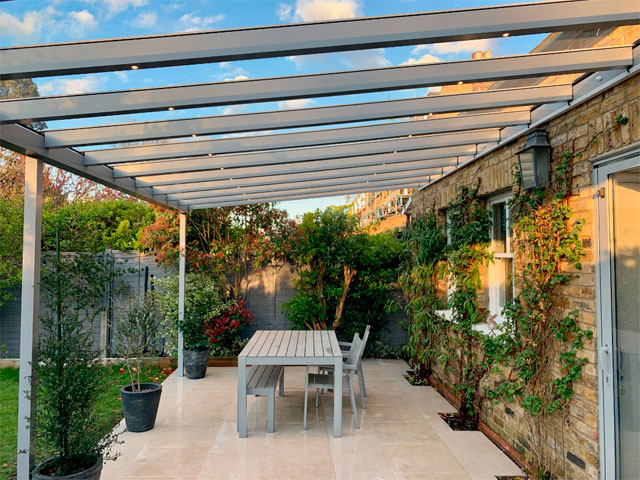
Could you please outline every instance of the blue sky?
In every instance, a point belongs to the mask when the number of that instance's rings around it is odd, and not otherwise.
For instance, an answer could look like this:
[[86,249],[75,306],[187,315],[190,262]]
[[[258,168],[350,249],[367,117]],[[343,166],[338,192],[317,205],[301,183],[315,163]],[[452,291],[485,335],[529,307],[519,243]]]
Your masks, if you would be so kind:
[[[221,29],[353,17],[396,14],[521,2],[517,0],[463,0],[459,1],[377,0],[229,0],[225,1],[213,0],[19,0],[0,3],[0,46],[22,45],[169,33],[187,31]],[[41,95],[55,95],[221,81],[240,81],[244,79],[434,62],[469,58],[474,50],[492,50],[495,57],[529,52],[544,36],[529,36],[327,54],[209,64],[190,66],[35,79]],[[424,96],[428,89],[412,89],[401,91],[242,105],[50,122],[47,127],[56,128],[211,115],[217,115]],[[344,201],[344,196],[283,203],[292,215]]]

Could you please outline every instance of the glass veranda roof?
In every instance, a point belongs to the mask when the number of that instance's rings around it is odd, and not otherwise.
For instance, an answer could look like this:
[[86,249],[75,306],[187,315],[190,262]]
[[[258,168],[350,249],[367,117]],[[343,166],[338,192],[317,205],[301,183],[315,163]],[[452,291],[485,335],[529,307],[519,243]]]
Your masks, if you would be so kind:
[[[534,53],[480,59],[381,67],[230,81],[171,85],[149,88],[5,100],[0,101],[1,146],[42,158],[46,162],[155,203],[187,211],[192,209],[384,190],[395,187],[419,187],[479,156],[614,82],[637,72],[639,51],[637,43],[599,45],[592,32],[639,24],[637,1],[565,0],[557,1],[259,27],[1,48],[0,53],[0,78],[53,77],[83,73],[175,68],[187,65],[448,42],[558,32]],[[205,107],[318,98],[335,97],[335,105],[227,115],[189,116],[189,112]],[[488,85],[468,92],[346,104],[340,101],[358,94],[461,84]],[[102,124],[35,131],[25,125],[33,121],[115,118],[133,114],[158,115],[158,120]],[[183,118],[164,120],[158,112],[181,111]]]

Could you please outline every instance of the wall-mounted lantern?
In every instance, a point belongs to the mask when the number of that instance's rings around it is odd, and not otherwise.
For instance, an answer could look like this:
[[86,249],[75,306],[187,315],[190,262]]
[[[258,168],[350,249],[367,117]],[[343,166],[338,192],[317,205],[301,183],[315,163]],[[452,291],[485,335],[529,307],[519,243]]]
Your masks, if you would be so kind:
[[544,187],[550,184],[550,168],[551,148],[547,140],[547,135],[545,130],[539,129],[528,133],[525,148],[518,155],[521,177],[521,183],[524,190],[528,189]]

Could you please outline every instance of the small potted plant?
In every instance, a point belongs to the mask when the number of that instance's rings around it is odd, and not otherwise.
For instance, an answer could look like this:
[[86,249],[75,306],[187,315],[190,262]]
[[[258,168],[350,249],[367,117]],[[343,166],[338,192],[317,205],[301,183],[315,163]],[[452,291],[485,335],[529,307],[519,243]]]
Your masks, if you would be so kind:
[[80,254],[68,255],[63,258],[58,254],[54,260],[47,259],[41,278],[41,299],[44,305],[40,319],[41,331],[39,340],[38,361],[33,367],[37,380],[37,403],[34,426],[40,452],[45,453],[45,459],[33,469],[33,478],[37,480],[99,480],[103,462],[116,457],[110,454],[110,448],[118,440],[112,429],[113,425],[96,408],[99,393],[107,387],[104,378],[105,371],[93,342],[89,319],[93,319],[104,309],[101,292],[105,291],[114,279],[112,265],[108,260],[94,258],[93,254]]
[[185,308],[184,319],[180,321],[177,308],[178,288],[178,277],[174,276],[158,282],[160,287],[165,291],[156,293],[160,300],[165,320],[174,324],[183,335],[184,347],[184,372],[188,379],[202,379],[206,374],[210,352],[210,341],[207,335],[207,324],[210,319],[220,315],[224,307],[221,283],[214,277],[200,273],[188,273],[185,279]]
[[133,432],[142,432],[150,430],[154,427],[162,391],[162,384],[147,382],[141,382],[141,371],[151,356],[155,356],[157,352],[157,346],[160,339],[160,332],[162,317],[151,295],[145,295],[144,299],[136,295],[131,295],[117,308],[113,327],[116,341],[115,350],[116,354],[124,359],[130,377],[131,383],[120,389],[122,403],[127,430]]
[[254,317],[246,307],[245,302],[240,300],[236,301],[235,300],[228,303],[221,314],[211,319],[207,324],[206,332],[210,342],[212,355],[215,357],[228,357],[237,355],[242,349],[245,343],[241,336],[242,329],[249,324]]

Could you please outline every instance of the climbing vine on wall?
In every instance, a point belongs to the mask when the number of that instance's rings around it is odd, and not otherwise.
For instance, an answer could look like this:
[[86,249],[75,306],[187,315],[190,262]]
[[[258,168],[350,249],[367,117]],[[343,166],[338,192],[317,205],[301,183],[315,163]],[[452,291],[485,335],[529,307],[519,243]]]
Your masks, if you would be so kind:
[[432,362],[440,352],[440,340],[445,328],[444,319],[436,314],[436,310],[443,307],[437,296],[437,283],[443,272],[441,261],[446,244],[446,236],[444,230],[438,226],[436,215],[432,212],[414,220],[410,228],[405,229],[402,234],[403,256],[399,281],[407,300],[406,310],[410,320],[408,325],[409,341],[406,348],[411,364],[416,368],[419,375],[424,378],[430,376]]
[[[570,272],[571,267],[576,270],[581,269],[581,257],[585,254],[579,235],[585,221],[572,219],[572,210],[567,201],[571,193],[572,167],[575,156],[574,151],[566,150],[555,167],[553,182],[549,188],[526,191],[518,188],[511,202],[514,247],[516,259],[520,266],[519,273],[515,279],[518,293],[504,309],[503,340],[508,347],[502,350],[501,364],[508,365],[506,375],[489,391],[488,396],[509,402],[518,401],[524,411],[530,430],[532,462],[536,478],[549,478],[551,472],[558,469],[554,463],[561,457],[550,455],[545,447],[550,429],[557,414],[565,410],[574,393],[573,384],[582,376],[582,366],[588,361],[579,353],[593,333],[579,326],[579,310],[567,310],[559,290],[576,276]],[[514,174],[519,188],[521,183],[520,174],[516,167]]]
[[491,220],[488,212],[480,203],[477,196],[479,182],[472,186],[459,187],[457,198],[450,202],[447,207],[448,225],[450,241],[447,251],[447,264],[448,280],[454,289],[449,299],[451,314],[447,341],[443,343],[444,349],[442,356],[443,363],[446,369],[454,374],[453,390],[460,396],[460,406],[458,412],[459,420],[471,428],[477,426],[483,395],[481,381],[490,369],[494,360],[493,355],[488,355],[484,347],[487,337],[475,328],[486,320],[486,310],[481,309],[478,304],[478,292],[482,287],[480,272],[480,267],[489,263],[493,259],[489,249]]

